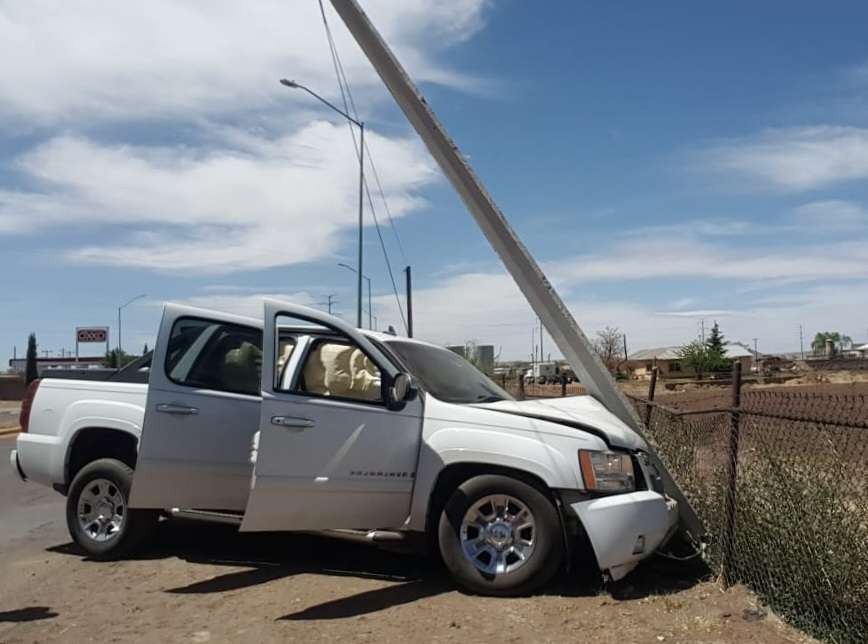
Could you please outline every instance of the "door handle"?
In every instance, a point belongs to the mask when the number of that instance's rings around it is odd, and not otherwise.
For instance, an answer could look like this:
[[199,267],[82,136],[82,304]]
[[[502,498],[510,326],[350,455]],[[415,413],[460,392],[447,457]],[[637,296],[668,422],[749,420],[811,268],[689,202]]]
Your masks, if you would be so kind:
[[273,416],[271,419],[271,424],[277,426],[298,431],[302,431],[314,427],[315,423],[314,421],[306,418],[283,416]]
[[159,412],[180,415],[196,415],[200,412],[198,408],[180,404],[168,403],[161,403],[156,406],[156,410]]

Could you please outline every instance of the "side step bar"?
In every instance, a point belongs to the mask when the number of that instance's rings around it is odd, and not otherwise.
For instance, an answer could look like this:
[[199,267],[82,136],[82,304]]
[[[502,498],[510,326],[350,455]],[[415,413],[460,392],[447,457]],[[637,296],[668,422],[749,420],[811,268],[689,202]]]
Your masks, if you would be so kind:
[[402,543],[406,541],[407,537],[406,533],[394,531],[378,530],[356,530],[336,529],[334,530],[327,530],[322,533],[327,535],[350,540],[369,543]]
[[[305,531],[311,534],[326,535],[347,540],[366,543],[385,544],[398,544],[407,542],[407,533],[395,531],[379,530],[366,530],[334,529],[317,532]],[[172,508],[169,512],[172,518],[178,518],[239,526],[242,522],[243,516],[239,514],[201,510]]]
[[240,526],[243,518],[241,514],[235,514],[223,512],[218,512],[190,509],[171,508],[168,513],[174,518],[179,518]]

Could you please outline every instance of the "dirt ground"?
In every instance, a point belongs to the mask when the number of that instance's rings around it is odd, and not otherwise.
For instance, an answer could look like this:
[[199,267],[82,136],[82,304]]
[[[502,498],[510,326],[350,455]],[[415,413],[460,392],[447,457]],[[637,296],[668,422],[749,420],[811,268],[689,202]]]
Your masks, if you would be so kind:
[[70,545],[58,521],[14,545],[4,544],[0,567],[0,642],[228,642],[317,641],[531,642],[759,642],[777,644],[810,641],[755,605],[749,593],[739,587],[724,593],[712,582],[703,579],[704,570],[662,560],[650,561],[620,583],[603,589],[586,574],[564,578],[540,595],[510,600],[470,596],[455,590],[439,566],[418,555],[389,553],[366,546],[312,535],[240,535],[228,527],[172,521],[162,523],[157,546],[139,559],[104,563],[87,561]]
[[17,426],[20,412],[20,401],[0,401],[0,429]]

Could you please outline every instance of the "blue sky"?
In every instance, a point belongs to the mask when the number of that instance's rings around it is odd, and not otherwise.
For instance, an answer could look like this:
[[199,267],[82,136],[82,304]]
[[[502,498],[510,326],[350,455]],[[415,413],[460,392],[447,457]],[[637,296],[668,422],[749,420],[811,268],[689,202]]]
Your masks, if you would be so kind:
[[[631,349],[689,342],[702,320],[718,320],[726,336],[772,351],[798,350],[800,323],[809,337],[819,330],[839,330],[864,343],[868,329],[868,48],[865,3],[731,3],[698,11],[693,3],[492,2],[465,0],[387,2],[362,2],[588,334],[608,325],[626,330]],[[355,163],[347,127],[304,95],[277,85],[279,77],[293,77],[333,100],[340,100],[316,2],[260,2],[253,9],[232,3],[181,3],[159,0],[143,5],[0,1],[0,168],[0,359],[4,363],[34,330],[43,350],[71,349],[76,325],[116,325],[117,305],[143,292],[150,296],[125,310],[124,346],[131,351],[153,341],[163,300],[257,313],[262,294],[316,304],[335,294],[339,314],[354,318],[354,276],[337,263],[355,263]],[[370,135],[371,150],[395,221],[391,230],[381,204],[375,202],[397,281],[404,264],[413,264],[417,335],[439,342],[493,342],[507,359],[529,355],[534,315],[328,5],[339,52]],[[365,271],[374,281],[374,313],[382,325],[402,326],[371,218],[365,230]]]

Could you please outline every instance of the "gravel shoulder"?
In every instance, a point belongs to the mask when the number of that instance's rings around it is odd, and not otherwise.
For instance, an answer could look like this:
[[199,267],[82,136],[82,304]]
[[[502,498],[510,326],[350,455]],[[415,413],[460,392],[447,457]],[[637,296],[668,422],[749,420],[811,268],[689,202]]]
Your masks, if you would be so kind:
[[582,640],[600,642],[741,642],[787,643],[810,641],[769,615],[758,612],[750,594],[740,587],[724,593],[695,569],[663,560],[650,561],[622,582],[605,589],[580,576],[562,580],[543,594],[527,598],[500,599],[469,596],[454,589],[439,566],[420,556],[386,552],[366,546],[312,535],[241,535],[227,527],[175,521],[162,522],[157,545],[140,559],[117,562],[94,562],[83,559],[68,541],[60,520],[33,530],[29,536],[5,543],[0,559],[0,642],[152,642],[393,641],[555,642]]

